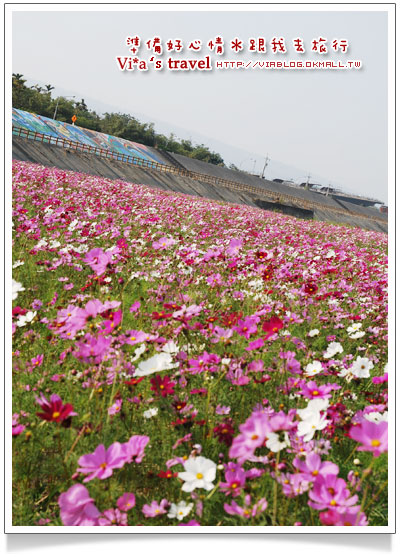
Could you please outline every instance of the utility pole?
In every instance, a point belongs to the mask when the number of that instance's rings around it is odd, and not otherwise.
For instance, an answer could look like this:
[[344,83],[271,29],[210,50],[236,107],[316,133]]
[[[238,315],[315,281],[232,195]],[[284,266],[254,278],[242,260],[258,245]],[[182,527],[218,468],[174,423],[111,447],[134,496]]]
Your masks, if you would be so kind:
[[56,118],[58,107],[60,99],[61,98],[75,98],[75,94],[74,96],[70,96],[58,97],[53,117],[53,120],[57,119]]
[[267,154],[264,165],[263,169],[260,175],[260,178],[263,179],[264,177],[265,170],[268,164],[268,163],[270,160],[268,156],[268,154]]

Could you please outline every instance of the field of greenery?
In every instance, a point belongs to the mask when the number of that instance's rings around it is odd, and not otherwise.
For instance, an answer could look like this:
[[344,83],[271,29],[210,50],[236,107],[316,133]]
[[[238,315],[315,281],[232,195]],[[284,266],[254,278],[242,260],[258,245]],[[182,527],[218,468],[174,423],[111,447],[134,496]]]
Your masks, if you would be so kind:
[[13,421],[13,524],[28,526],[381,526],[387,524],[387,236],[376,232],[297,219],[244,206],[237,206],[16,161],[13,165]]

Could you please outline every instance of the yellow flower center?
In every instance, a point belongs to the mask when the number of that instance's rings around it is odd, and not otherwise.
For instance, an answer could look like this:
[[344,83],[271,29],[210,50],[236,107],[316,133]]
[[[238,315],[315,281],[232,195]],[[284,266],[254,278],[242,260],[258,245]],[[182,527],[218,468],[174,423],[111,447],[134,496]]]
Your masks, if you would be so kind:
[[59,417],[60,416],[60,412],[56,411],[54,413],[53,411],[52,417],[55,419]]
[[136,337],[132,337],[134,336],[130,337],[131,342],[132,341],[135,341],[136,339]]
[[371,442],[371,446],[373,447],[377,447],[381,445],[381,442],[379,440],[375,439],[374,438]]
[[311,393],[315,396],[319,395],[319,391],[315,390]]
[[104,461],[100,466],[100,468],[104,470],[105,468],[106,470],[107,465],[106,461],[105,463]]
[[336,506],[337,504],[337,503],[333,498],[330,503],[331,506]]
[[317,476],[319,472],[317,471],[319,470],[314,470],[312,473],[313,476]]
[[202,473],[198,473],[196,476],[196,478],[200,480],[201,479],[203,479],[203,475]]

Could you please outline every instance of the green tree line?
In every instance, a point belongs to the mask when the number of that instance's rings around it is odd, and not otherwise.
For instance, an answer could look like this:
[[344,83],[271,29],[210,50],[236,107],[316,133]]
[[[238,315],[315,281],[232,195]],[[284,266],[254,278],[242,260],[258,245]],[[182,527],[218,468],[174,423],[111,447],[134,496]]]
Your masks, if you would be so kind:
[[49,84],[44,87],[37,85],[28,87],[22,74],[12,74],[12,102],[14,108],[53,118],[57,106],[56,120],[71,123],[71,118],[75,114],[77,118],[77,126],[109,134],[149,146],[179,154],[221,166],[225,166],[223,159],[220,154],[213,152],[203,144],[194,144],[189,140],[180,140],[172,133],[168,136],[154,132],[154,123],[142,123],[130,114],[114,113],[105,113],[102,117],[87,107],[84,99],[78,101],[64,97],[53,98],[51,93],[54,87]]

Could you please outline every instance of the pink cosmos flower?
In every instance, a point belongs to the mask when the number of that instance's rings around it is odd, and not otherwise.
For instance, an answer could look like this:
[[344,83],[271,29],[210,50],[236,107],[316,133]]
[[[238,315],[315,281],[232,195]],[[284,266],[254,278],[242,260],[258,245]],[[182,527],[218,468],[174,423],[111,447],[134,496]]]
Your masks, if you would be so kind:
[[162,499],[160,503],[154,500],[149,504],[145,504],[142,508],[143,515],[147,518],[152,518],[166,513],[169,506],[170,505],[167,499]]
[[245,506],[241,507],[235,502],[237,501],[232,500],[230,505],[226,503],[224,505],[224,509],[228,514],[233,515],[238,515],[242,517],[248,519],[257,516],[266,510],[267,506],[267,502],[265,498],[262,498],[258,501],[251,507],[251,496],[247,494],[244,498]]
[[85,257],[83,258],[83,262],[90,266],[95,273],[99,276],[103,274],[108,266],[112,261],[112,254],[109,252],[104,252],[102,248],[95,248],[86,253]]
[[152,245],[153,249],[158,250],[163,250],[175,244],[177,242],[173,239],[165,236],[152,243]]
[[138,301],[136,301],[130,306],[129,310],[132,314],[133,313],[137,311],[138,311],[141,305],[142,304]]
[[122,494],[122,496],[118,498],[117,503],[118,508],[122,511],[127,511],[134,507],[136,503],[135,495],[132,493],[127,493],[129,492]]
[[44,357],[44,356],[45,355],[41,354],[31,359],[31,365],[34,367],[38,367],[42,364]]
[[146,333],[142,331],[132,330],[130,330],[126,332],[127,337],[123,340],[126,344],[133,345],[147,341],[149,339],[149,335]]
[[375,423],[367,420],[364,420],[359,424],[352,427],[349,432],[349,437],[358,442],[362,445],[356,449],[359,451],[371,451],[374,457],[377,457],[384,452],[388,452],[388,424],[385,420],[379,423]]
[[221,491],[225,493],[225,495],[230,495],[233,497],[237,497],[241,494],[242,489],[245,485],[247,475],[243,468],[238,467],[233,471],[228,470],[230,469],[226,469],[225,474],[225,482],[220,482],[219,486]]
[[66,526],[98,526],[100,513],[96,506],[94,504],[94,499],[90,497],[87,488],[80,484],[76,484],[68,489],[68,491],[61,494],[58,501],[62,523]]
[[368,526],[368,521],[364,512],[360,512],[360,506],[355,506],[349,508],[345,511],[341,513],[333,509],[320,513],[319,517],[322,524],[326,526]]
[[98,522],[100,526],[128,526],[127,518],[127,514],[122,512],[118,509],[108,509],[102,513],[101,517],[99,517]]
[[226,254],[230,256],[237,256],[242,246],[243,242],[241,239],[231,239],[229,245],[226,250]]
[[243,336],[248,340],[252,334],[257,333],[257,323],[260,318],[247,317],[243,320],[239,319],[238,324],[232,328],[240,335]]
[[336,464],[329,461],[322,462],[319,454],[315,453],[310,453],[306,455],[305,460],[300,459],[302,458],[297,457],[293,460],[293,464],[305,477],[309,481],[314,482],[319,475],[326,476],[329,474],[337,476],[339,472],[339,468]]
[[309,399],[320,398],[331,398],[332,395],[329,393],[333,390],[337,390],[342,388],[335,383],[333,384],[329,383],[318,386],[315,381],[308,381],[302,388],[298,393]]
[[97,364],[101,362],[108,354],[112,339],[103,337],[104,336],[95,337],[87,333],[84,338],[85,342],[76,342],[76,346],[78,349],[72,354],[77,358],[87,363]]
[[108,408],[108,415],[114,415],[120,412],[122,405],[122,399],[117,399],[112,406]]
[[248,346],[244,349],[247,351],[257,350],[258,349],[262,347],[265,343],[264,339],[263,338],[259,338],[255,340],[250,342]]
[[333,474],[329,474],[326,476],[318,475],[312,490],[309,493],[309,498],[312,500],[307,503],[314,509],[323,510],[327,508],[336,510],[340,512],[346,511],[347,508],[353,506],[358,500],[357,494],[351,497],[345,481]]
[[136,463],[140,463],[145,455],[145,447],[151,439],[147,436],[137,435],[133,435],[128,442],[123,444],[122,446],[125,453],[126,462],[131,463],[134,459]]
[[76,470],[83,474],[88,474],[88,476],[83,480],[85,483],[95,478],[105,479],[111,476],[114,468],[122,468],[127,461],[127,456],[123,446],[119,442],[115,442],[106,450],[102,444],[97,447],[93,453],[84,455],[78,460],[78,465],[81,467]]

